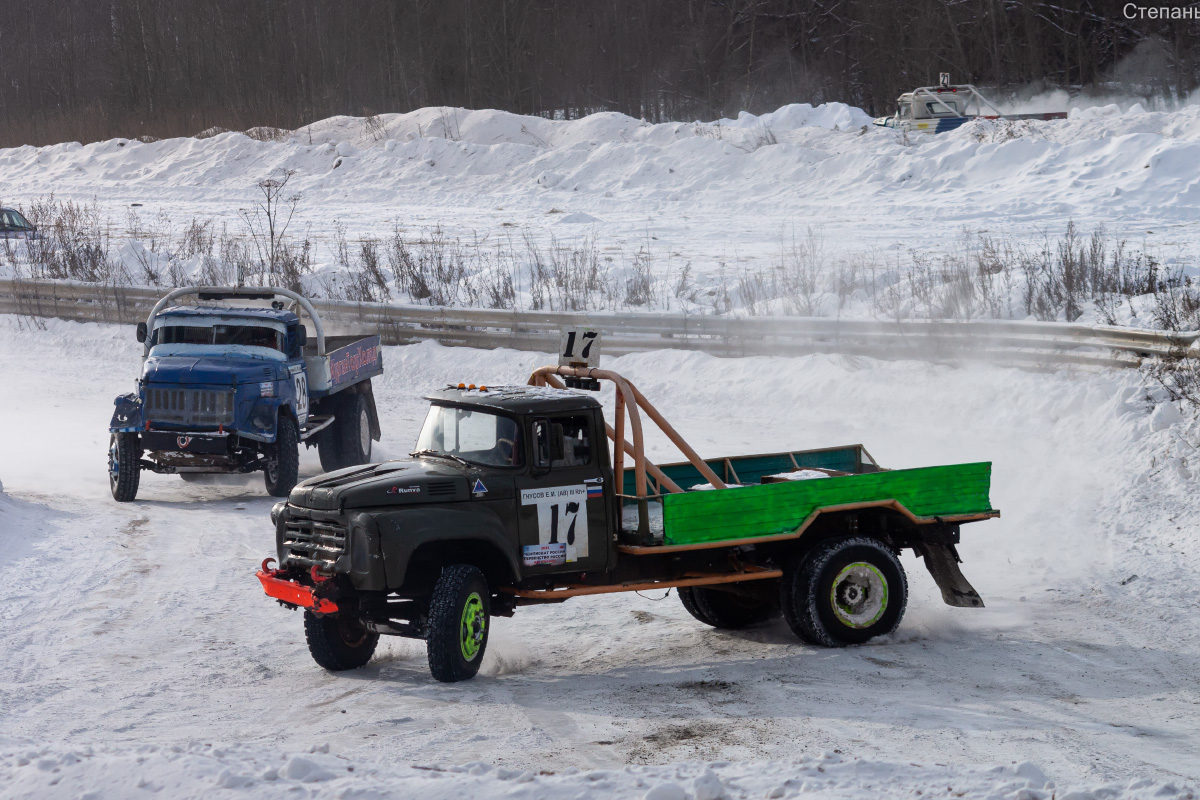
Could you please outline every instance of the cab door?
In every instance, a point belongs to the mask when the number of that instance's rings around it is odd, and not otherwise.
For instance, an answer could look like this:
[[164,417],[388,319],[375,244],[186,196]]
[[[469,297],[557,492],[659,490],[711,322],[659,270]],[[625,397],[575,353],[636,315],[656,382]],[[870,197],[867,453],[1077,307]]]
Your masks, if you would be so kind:
[[580,412],[532,418],[528,424],[529,470],[517,478],[518,525],[524,574],[531,575],[546,573],[604,571],[608,565],[610,520],[602,467],[605,442],[597,441],[591,413]]

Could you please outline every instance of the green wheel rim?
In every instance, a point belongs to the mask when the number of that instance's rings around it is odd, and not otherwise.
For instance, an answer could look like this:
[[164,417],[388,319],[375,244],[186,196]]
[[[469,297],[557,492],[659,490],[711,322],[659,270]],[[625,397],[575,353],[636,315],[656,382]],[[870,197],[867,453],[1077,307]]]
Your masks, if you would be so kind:
[[486,620],[482,598],[478,593],[473,592],[469,596],[463,606],[460,628],[460,642],[461,652],[465,660],[472,661],[478,656],[483,644],[483,640],[486,630]]
[[870,627],[882,617],[888,606],[888,581],[878,568],[866,562],[854,562],[844,567],[834,579],[830,592],[830,604],[836,618],[847,627],[858,629]]

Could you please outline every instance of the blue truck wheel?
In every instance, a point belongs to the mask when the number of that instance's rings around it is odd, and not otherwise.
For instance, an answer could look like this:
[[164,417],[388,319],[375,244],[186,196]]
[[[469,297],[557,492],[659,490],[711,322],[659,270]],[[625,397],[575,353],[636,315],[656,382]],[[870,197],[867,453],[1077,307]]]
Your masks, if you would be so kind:
[[129,432],[111,433],[108,463],[110,488],[114,499],[120,502],[129,502],[136,498],[140,480],[140,468],[139,463],[141,455],[137,433]]
[[289,414],[281,414],[277,424],[276,442],[268,456],[264,475],[266,488],[269,494],[276,497],[287,497],[298,481],[299,437],[295,420]]
[[328,401],[335,418],[334,422],[319,435],[318,448],[322,467],[326,472],[367,463],[371,459],[372,441],[369,414],[365,395],[355,392],[332,396]]

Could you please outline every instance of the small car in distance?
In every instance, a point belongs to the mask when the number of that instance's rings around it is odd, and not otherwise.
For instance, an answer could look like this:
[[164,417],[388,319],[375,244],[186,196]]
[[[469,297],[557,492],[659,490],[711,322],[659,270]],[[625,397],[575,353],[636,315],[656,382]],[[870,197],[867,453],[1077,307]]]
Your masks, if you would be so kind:
[[20,211],[13,209],[0,207],[0,239],[28,239],[41,238],[41,234],[37,233],[37,227],[28,221]]

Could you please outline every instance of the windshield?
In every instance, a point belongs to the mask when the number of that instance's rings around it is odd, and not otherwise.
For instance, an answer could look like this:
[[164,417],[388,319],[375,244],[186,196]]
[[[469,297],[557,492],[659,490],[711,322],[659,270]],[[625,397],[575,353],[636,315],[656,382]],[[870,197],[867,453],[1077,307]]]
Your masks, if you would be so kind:
[[270,327],[247,325],[216,325],[206,326],[166,325],[155,329],[152,345],[171,344],[215,345],[242,345],[284,351],[283,333]]
[[520,467],[523,463],[520,430],[515,419],[479,410],[433,405],[430,409],[418,439],[416,451],[431,451],[456,457],[474,464],[503,467]]
[[11,210],[0,211],[0,229],[11,230],[26,230],[32,227],[19,212]]

